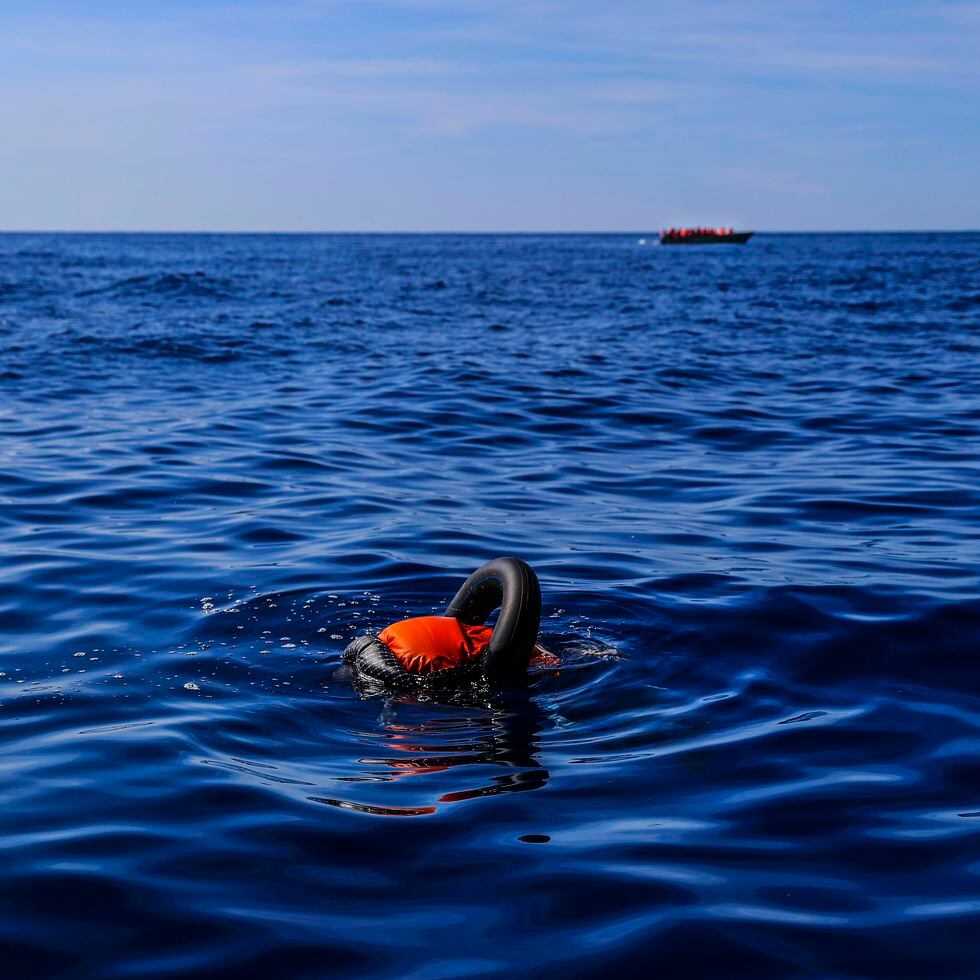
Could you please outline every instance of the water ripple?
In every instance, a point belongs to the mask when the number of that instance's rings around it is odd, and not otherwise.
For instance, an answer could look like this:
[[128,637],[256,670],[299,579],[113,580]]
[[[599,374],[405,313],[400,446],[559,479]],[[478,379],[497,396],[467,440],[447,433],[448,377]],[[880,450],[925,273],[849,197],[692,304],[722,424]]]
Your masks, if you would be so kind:
[[[980,239],[976,235],[764,236],[742,250],[655,250],[616,236],[4,236],[0,285],[0,691],[5,976],[323,975],[428,976],[640,974],[651,969],[700,976],[973,976],[975,969],[980,718],[974,670],[980,627],[980,501],[977,327]],[[541,641],[554,657],[533,667],[526,691],[476,685],[443,697],[357,693],[339,659],[353,633],[442,607],[474,565],[505,552],[523,555],[540,571],[546,599]]]

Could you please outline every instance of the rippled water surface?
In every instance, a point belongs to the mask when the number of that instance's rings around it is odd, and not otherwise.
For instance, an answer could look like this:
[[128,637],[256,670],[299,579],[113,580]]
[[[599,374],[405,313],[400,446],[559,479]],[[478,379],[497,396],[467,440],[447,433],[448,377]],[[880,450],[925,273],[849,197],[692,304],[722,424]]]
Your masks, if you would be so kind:
[[[976,976],[980,897],[980,704],[976,684],[980,623],[980,235],[759,236],[744,248],[660,249],[631,237],[137,236],[0,235],[0,844],[0,936],[4,976],[168,977],[185,976]],[[359,695],[341,669],[340,652],[353,632],[440,608],[473,567],[500,554],[519,554],[538,568],[544,591],[543,641],[561,665],[537,668],[526,691],[480,689],[451,700]]]

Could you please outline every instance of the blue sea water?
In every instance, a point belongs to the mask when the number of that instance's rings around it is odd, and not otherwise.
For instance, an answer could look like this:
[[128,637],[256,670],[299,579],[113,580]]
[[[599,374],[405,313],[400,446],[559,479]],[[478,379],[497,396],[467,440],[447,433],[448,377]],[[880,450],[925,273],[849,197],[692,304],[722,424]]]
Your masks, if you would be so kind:
[[[4,977],[206,977],[976,976],[980,917],[980,599],[980,235],[760,235],[744,248],[659,248],[626,236],[269,236],[0,235],[0,946]],[[353,633],[440,608],[477,564],[504,553],[522,556],[538,569],[544,593],[543,641],[561,664],[536,668],[526,690],[477,689],[455,698],[361,696],[342,669],[339,655]]]

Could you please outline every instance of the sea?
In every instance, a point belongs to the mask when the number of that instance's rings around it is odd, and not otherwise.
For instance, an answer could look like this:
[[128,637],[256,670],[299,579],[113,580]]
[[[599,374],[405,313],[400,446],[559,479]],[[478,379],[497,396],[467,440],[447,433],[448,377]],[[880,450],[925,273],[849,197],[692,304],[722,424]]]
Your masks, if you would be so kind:
[[[980,945],[980,234],[759,234],[746,246],[662,248],[645,232],[596,235],[3,234],[0,238],[0,967],[4,978],[375,977],[977,977]],[[526,685],[416,694],[359,690],[340,662],[349,639],[407,616],[438,613],[476,566],[512,554],[536,568],[544,595],[541,643],[554,655],[533,668]]]

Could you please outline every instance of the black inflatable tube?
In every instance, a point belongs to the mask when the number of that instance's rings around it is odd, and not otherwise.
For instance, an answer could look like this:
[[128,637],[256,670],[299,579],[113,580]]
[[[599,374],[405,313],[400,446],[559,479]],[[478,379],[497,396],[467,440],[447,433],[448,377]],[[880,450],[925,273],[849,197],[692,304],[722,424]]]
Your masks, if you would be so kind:
[[434,673],[422,675],[409,672],[382,641],[375,636],[365,635],[357,638],[346,648],[342,656],[343,662],[354,670],[358,678],[373,682],[385,688],[398,690],[414,688],[419,685],[442,688],[455,686],[474,679],[478,673],[475,665],[443,669]]
[[491,680],[513,681],[525,676],[536,644],[541,615],[541,591],[537,576],[528,564],[514,557],[502,557],[490,561],[474,572],[461,587],[445,611],[445,615],[471,625],[481,625],[498,606],[500,611],[489,646],[482,660],[483,673]]

